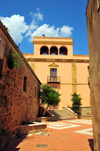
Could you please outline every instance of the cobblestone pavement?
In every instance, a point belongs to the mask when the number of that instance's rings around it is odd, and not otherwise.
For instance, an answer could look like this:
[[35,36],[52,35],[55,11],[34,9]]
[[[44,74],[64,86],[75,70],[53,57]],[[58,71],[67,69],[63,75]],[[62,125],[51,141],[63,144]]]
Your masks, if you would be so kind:
[[47,134],[49,135],[42,135],[40,132],[40,135],[33,134],[33,135],[24,136],[21,138],[17,138],[16,140],[3,150],[4,151],[91,151],[91,150],[93,151],[93,139],[92,126],[92,122],[91,120],[75,119],[73,120],[66,120],[54,122],[47,122]]

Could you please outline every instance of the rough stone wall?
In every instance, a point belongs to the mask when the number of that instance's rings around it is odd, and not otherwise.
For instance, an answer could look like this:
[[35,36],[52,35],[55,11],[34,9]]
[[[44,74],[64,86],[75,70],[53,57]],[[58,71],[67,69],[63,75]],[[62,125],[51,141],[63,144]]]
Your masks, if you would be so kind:
[[94,151],[100,151],[100,0],[89,0],[88,2],[86,16],[87,14],[87,23],[88,35],[89,53],[90,69],[89,67],[90,77],[90,94],[92,110],[93,123],[93,127],[94,145]]
[[[39,86],[39,85],[36,79],[31,74],[31,73],[27,75],[27,92],[24,92],[23,89],[23,82],[25,69],[24,71],[22,70],[26,68],[19,68],[18,70],[14,69],[13,71],[9,71],[9,75],[6,75],[4,79],[3,77],[3,83],[4,84],[0,85],[0,92],[1,90],[0,97],[0,113],[2,120],[0,120],[1,121],[5,120],[4,121],[2,124],[0,123],[3,127],[7,127],[8,124],[12,130],[17,128],[15,127],[18,126],[24,121],[35,121],[36,117],[38,113],[38,108],[39,104],[38,95],[36,99],[35,96],[35,87],[38,88]],[[6,120],[2,117],[5,116],[7,117],[7,120],[5,121]]]
[[[81,114],[84,115],[91,115],[91,107],[81,107]],[[71,109],[72,109],[72,107],[68,107]]]
[[[16,52],[16,50],[14,46],[12,45],[10,41],[0,28],[0,35],[2,39],[2,41],[4,45],[3,66],[2,70],[3,76],[0,80],[0,149],[2,148],[8,143],[18,135],[19,131],[19,125],[23,122],[31,121],[35,121],[36,118],[38,114],[39,108],[39,102],[38,95],[40,86],[40,82],[34,73],[29,67],[25,61],[23,67],[17,68],[19,69],[14,68],[13,70],[9,70],[7,66],[7,58],[9,54],[9,50],[12,49]],[[26,87],[26,92],[23,91],[24,76],[25,77],[27,77]],[[7,48],[6,46],[7,43]]]
[[81,111],[82,115],[91,115],[91,107],[81,107]]

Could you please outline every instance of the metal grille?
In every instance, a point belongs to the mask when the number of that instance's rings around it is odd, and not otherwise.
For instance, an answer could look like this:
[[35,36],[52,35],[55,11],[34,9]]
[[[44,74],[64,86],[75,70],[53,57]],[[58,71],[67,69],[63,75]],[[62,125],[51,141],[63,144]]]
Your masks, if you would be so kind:
[[47,148],[48,144],[38,144],[34,147],[37,148]]
[[60,76],[54,76],[56,77],[50,76],[47,77],[47,82],[60,82]]

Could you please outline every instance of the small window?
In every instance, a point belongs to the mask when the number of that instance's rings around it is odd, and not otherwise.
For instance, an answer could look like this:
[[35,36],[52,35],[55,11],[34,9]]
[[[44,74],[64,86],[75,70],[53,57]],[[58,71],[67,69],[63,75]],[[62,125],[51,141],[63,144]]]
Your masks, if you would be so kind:
[[35,88],[35,99],[36,97],[36,86]]
[[27,77],[24,77],[23,90],[25,93],[27,90]]
[[3,65],[3,60],[0,60],[0,77],[2,77],[2,73]]

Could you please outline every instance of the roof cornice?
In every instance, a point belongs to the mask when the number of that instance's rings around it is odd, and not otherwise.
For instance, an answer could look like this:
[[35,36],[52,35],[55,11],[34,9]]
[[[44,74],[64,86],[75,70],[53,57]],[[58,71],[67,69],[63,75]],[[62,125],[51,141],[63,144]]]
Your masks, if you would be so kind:
[[57,44],[64,45],[73,45],[74,43],[75,42],[71,42],[59,41],[33,41],[33,44],[55,44],[59,45]]

